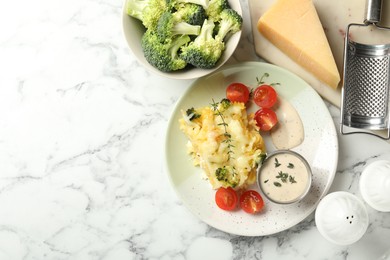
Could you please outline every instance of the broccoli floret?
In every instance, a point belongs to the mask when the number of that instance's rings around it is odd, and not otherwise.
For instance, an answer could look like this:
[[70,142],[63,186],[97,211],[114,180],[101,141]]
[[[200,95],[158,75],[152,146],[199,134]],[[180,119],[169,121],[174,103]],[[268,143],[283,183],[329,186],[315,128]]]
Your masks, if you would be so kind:
[[262,164],[267,157],[267,154],[265,153],[261,153],[259,156],[259,157],[256,162],[258,163],[256,164]]
[[158,69],[165,72],[169,72],[185,68],[187,64],[184,60],[180,58],[178,53],[181,47],[185,45],[190,41],[190,36],[186,35],[177,36],[168,40],[164,42],[160,42],[159,38],[155,32],[151,30],[147,30],[143,36],[141,44],[146,60],[152,65]]
[[209,5],[209,0],[166,0],[171,9],[173,8],[178,9],[179,9],[180,5],[187,3],[189,3],[196,4],[201,6],[205,9],[207,9]]
[[196,67],[205,69],[209,69],[214,67],[220,58],[225,47],[224,42],[220,40],[213,37],[213,30],[215,25],[213,21],[206,19],[203,24],[201,30],[200,34],[189,44],[182,48],[181,58],[190,64]]
[[158,22],[156,30],[157,34],[160,39],[160,41],[164,41],[173,37],[178,34],[185,35],[199,35],[201,27],[202,26],[196,25],[192,25],[188,23],[182,21],[176,18],[171,12],[167,11],[161,15],[161,16]]
[[186,114],[189,118],[190,122],[191,121],[195,119],[200,118],[201,115],[200,114],[196,112],[196,111],[193,107],[191,108],[190,108],[186,110]]
[[220,20],[220,13],[225,9],[229,9],[231,8],[229,4],[228,0],[210,0],[208,7],[206,10],[206,13],[209,18],[209,19],[213,19],[214,22],[216,22]]
[[228,171],[225,167],[221,168],[218,168],[215,172],[216,177],[218,181],[227,181],[228,179],[227,177],[229,172]]
[[176,19],[187,22],[188,23],[194,25],[203,25],[204,20],[207,19],[207,15],[205,10],[201,5],[190,3],[184,3],[177,7],[177,11],[172,14],[174,15]]
[[241,30],[243,19],[234,9],[225,9],[220,13],[220,17],[221,19],[219,25],[219,29],[216,38],[218,38],[222,41],[224,41],[225,37],[229,34],[233,34]]
[[231,170],[229,170],[225,165],[223,168],[219,168],[215,171],[215,175],[218,181],[222,182],[223,183],[225,187],[231,187],[233,188],[237,186],[239,182],[238,175],[233,173],[235,172]]
[[126,13],[129,15],[142,21],[144,13],[144,10],[148,7],[150,0],[127,0],[126,3]]
[[222,105],[223,110],[225,110],[229,108],[231,104],[231,101],[229,99],[225,98],[224,98],[220,101],[221,107]]
[[168,10],[168,5],[166,0],[126,0],[126,10],[127,14],[141,21],[146,28],[150,28],[154,29],[157,25],[157,23],[162,13]]

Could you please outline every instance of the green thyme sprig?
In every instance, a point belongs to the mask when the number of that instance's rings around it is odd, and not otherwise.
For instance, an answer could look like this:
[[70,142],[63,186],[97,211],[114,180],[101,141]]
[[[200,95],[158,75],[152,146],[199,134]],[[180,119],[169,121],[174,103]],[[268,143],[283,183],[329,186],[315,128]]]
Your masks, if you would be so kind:
[[[262,84],[266,83],[265,80],[265,79],[269,77],[269,73],[264,73],[260,79],[257,76],[256,79],[258,85],[262,85]],[[277,82],[275,83],[271,83],[268,85],[274,86],[279,85],[281,84]]]
[[227,153],[228,157],[227,161],[231,161],[229,160],[235,157],[233,157],[234,151],[231,149],[235,146],[231,143],[233,142],[231,134],[227,131],[228,125],[225,120],[224,116],[222,112],[219,108],[219,104],[221,104],[222,105],[224,109],[226,109],[230,106],[230,102],[228,99],[224,99],[223,98],[221,102],[215,102],[213,98],[212,100],[212,104],[211,105],[216,114],[220,117],[222,122],[218,124],[224,127],[224,131],[223,136],[224,134],[225,140],[222,142],[227,144],[228,151]]
[[269,75],[268,73],[264,73],[260,79],[257,77],[256,78],[257,83],[258,85],[263,84],[265,83],[264,79],[270,76]]

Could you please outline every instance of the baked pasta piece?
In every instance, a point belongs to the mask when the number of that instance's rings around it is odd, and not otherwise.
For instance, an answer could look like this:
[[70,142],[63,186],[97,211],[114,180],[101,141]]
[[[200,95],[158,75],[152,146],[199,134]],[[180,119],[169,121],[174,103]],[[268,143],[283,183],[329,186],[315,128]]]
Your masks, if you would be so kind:
[[256,170],[258,165],[261,161],[265,154],[265,144],[254,119],[253,113],[248,115],[244,103],[236,102],[231,102],[227,99],[223,99],[219,102],[213,102],[211,105],[196,109],[192,108],[186,110],[182,110],[182,118],[179,120],[180,128],[189,139],[187,145],[188,152],[192,157],[195,166],[200,166],[203,170],[206,177],[214,189],[221,187],[231,187],[237,189],[244,188],[256,181]]

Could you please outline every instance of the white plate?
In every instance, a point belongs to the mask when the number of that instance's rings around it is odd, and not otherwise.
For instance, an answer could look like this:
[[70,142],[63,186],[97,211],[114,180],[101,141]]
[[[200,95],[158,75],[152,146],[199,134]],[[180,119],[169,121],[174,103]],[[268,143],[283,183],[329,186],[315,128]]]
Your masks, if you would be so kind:
[[[206,77],[196,80],[177,103],[168,124],[166,139],[166,159],[167,171],[174,189],[185,205],[197,216],[203,221],[213,227],[229,233],[247,236],[262,236],[276,233],[287,229],[299,223],[314,211],[319,201],[328,191],[333,181],[337,166],[338,152],[338,146],[337,135],[333,121],[326,106],[318,94],[303,80],[286,70],[271,64],[256,62],[247,62],[226,67]],[[216,206],[214,199],[215,192],[206,180],[201,178],[201,169],[193,166],[190,156],[186,152],[187,137],[180,131],[178,121],[181,116],[180,110],[205,106],[210,104],[213,99],[218,101],[225,97],[226,86],[233,82],[240,82],[252,87],[256,86],[256,77],[260,78],[264,73],[270,74],[265,82],[272,83],[277,82],[281,84],[275,87],[279,95],[289,101],[299,113],[304,126],[305,138],[302,144],[292,150],[296,151],[306,158],[313,171],[313,182],[310,192],[301,202],[290,205],[276,205],[264,198],[266,204],[263,212],[255,215],[250,215],[241,210],[231,212],[223,211]],[[269,143],[270,136],[265,135],[266,143]],[[252,104],[250,111],[255,111],[256,107]],[[272,152],[272,147],[268,147],[268,152]],[[258,189],[254,184],[253,188]]]

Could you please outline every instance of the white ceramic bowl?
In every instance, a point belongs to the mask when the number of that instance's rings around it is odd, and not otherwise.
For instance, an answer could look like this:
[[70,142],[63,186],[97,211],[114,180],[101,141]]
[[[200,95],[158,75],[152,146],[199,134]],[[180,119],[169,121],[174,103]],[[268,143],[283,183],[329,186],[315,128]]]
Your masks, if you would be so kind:
[[279,204],[290,204],[298,202],[304,198],[309,192],[312,182],[312,171],[306,159],[298,153],[291,150],[277,150],[269,154],[257,171],[257,184],[263,195],[273,202]]
[[[198,78],[204,76],[213,72],[223,65],[231,56],[234,52],[240,40],[241,34],[242,31],[237,32],[230,37],[226,43],[226,47],[219,61],[214,68],[210,69],[205,69],[193,68],[181,70],[173,72],[164,72],[159,70],[148,63],[143,54],[141,46],[141,40],[142,36],[145,31],[145,28],[140,21],[134,18],[127,15],[125,7],[126,0],[124,0],[123,4],[122,13],[122,23],[124,36],[127,42],[129,47],[140,63],[149,70],[155,73],[168,78],[177,79],[191,79]],[[239,0],[229,0],[230,7],[242,15],[242,11],[241,6]]]

